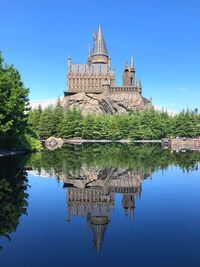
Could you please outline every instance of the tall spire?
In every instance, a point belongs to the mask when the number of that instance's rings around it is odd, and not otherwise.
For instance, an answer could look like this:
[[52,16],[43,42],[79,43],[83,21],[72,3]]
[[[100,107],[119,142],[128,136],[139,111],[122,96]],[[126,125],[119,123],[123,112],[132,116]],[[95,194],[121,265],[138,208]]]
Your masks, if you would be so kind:
[[134,60],[132,55],[131,58],[131,64],[130,65],[131,69],[134,69]]
[[88,58],[90,58],[91,54],[90,48],[90,44],[89,42],[88,51]]
[[94,36],[94,45],[92,53],[93,63],[108,63],[108,53],[104,39],[102,32],[101,26],[99,25],[97,33],[95,31]]
[[88,65],[90,66],[92,62],[91,59],[91,53],[90,48],[90,44],[89,42],[88,53]]
[[92,224],[93,236],[93,245],[95,249],[99,252],[102,250],[103,246],[104,236],[107,226],[107,224]]
[[94,46],[92,55],[103,55],[108,56],[108,54],[106,46],[102,32],[101,26],[99,24],[98,31],[95,35],[94,33]]

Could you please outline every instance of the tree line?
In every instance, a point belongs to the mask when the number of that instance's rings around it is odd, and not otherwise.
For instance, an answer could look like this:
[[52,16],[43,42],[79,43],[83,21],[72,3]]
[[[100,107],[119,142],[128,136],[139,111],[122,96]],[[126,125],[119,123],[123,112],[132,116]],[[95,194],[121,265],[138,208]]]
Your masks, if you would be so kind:
[[49,106],[43,110],[39,107],[30,111],[28,120],[30,128],[33,130],[40,139],[45,139],[51,136],[66,138],[80,137],[86,139],[92,139],[96,140],[101,139],[112,140],[129,139],[133,139],[137,140],[142,139],[150,139],[173,138],[178,136],[183,137],[195,137],[200,135],[200,115],[194,113],[188,110],[181,112],[175,116],[171,117],[168,113],[159,111],[130,112],[129,114],[121,114],[113,115],[107,114],[91,115],[93,114],[84,115],[77,109],[64,110],[61,106],[59,99],[56,107]]

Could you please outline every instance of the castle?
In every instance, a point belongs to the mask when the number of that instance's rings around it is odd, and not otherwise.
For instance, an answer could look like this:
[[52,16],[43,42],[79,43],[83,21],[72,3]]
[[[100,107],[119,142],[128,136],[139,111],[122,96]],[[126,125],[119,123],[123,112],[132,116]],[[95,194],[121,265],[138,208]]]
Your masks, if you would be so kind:
[[[96,34],[94,32],[94,44],[92,54],[89,47],[87,64],[75,64],[71,62],[71,58],[68,56],[68,73],[67,84],[68,90],[64,92],[64,96],[62,104],[65,107],[77,107],[84,112],[89,113],[107,112],[110,113],[123,113],[132,110],[136,110],[153,109],[151,98],[149,101],[142,96],[142,88],[141,81],[135,79],[135,69],[133,57],[131,57],[131,65],[125,64],[122,76],[122,86],[116,86],[115,81],[115,72],[111,68],[111,60],[108,53],[101,27],[100,25]],[[92,102],[93,107],[89,105],[91,109],[88,109],[88,101],[90,102],[91,96],[95,101]]]

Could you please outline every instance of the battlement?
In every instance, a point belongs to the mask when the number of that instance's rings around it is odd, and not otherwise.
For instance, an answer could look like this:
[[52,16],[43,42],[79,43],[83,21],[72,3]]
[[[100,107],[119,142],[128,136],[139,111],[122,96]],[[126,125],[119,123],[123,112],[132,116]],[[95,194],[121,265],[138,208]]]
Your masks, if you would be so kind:
[[109,90],[111,93],[114,92],[136,92],[141,94],[142,91],[141,88],[134,86],[117,86],[113,87],[110,87]]
[[109,94],[107,95],[114,93],[126,92],[137,93],[142,94],[142,88],[140,88],[136,86],[109,86],[111,85],[104,83],[106,84],[102,84],[102,86],[96,87],[88,87],[86,88],[82,87],[78,88],[76,87],[70,89],[70,91],[66,91],[65,94],[66,95],[72,95],[76,93],[83,92],[87,93],[102,94],[100,93]]

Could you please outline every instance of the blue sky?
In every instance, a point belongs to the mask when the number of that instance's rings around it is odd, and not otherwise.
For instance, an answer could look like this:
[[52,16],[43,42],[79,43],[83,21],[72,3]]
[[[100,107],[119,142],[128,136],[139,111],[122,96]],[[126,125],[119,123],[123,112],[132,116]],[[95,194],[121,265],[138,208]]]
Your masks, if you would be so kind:
[[25,85],[30,88],[30,100],[56,98],[63,95],[63,91],[66,89],[67,73],[67,57],[69,52],[73,63],[85,63],[87,59],[88,46],[89,42],[93,45],[93,32],[101,23],[108,50],[112,60],[112,67],[116,69],[117,83],[121,84],[121,74],[124,64],[130,60],[130,55],[134,56],[137,77],[141,78],[143,87],[143,95],[148,98],[152,96],[154,105],[164,106],[172,110],[180,110],[187,107],[200,109],[200,1],[196,0],[142,0],[138,1],[130,0],[122,1],[118,0],[83,0],[66,1],[60,0],[55,1],[39,0],[0,0],[0,49],[7,64],[13,63],[20,72]]

